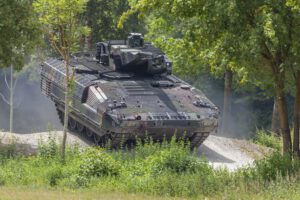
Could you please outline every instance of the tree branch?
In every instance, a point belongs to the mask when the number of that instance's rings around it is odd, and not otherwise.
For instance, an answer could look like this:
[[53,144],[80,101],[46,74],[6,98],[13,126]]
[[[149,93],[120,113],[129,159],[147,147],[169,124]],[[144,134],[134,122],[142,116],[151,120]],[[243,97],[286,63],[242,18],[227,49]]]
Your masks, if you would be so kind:
[[9,102],[2,93],[0,93],[0,96],[5,103],[9,105],[11,104]]
[[10,87],[7,81],[7,73],[5,71],[4,75],[5,73],[4,79],[5,77],[5,83],[8,89],[10,90]]
[[[12,89],[14,92],[18,81],[18,77],[17,77],[14,82],[13,85],[13,89]],[[12,92],[12,91],[11,90],[11,92]]]
[[277,62],[273,60],[275,59],[274,58],[268,47],[265,42],[262,42],[262,45],[265,51],[266,52],[262,52],[262,54],[270,64],[270,66],[274,74],[277,74],[277,71],[274,65]]

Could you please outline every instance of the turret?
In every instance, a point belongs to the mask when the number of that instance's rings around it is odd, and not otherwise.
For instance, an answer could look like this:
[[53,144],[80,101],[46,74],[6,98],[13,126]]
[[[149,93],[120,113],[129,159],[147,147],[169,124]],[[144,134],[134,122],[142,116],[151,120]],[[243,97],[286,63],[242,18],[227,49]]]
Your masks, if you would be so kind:
[[140,75],[154,75],[166,73],[167,74],[171,74],[172,68],[172,63],[163,52],[149,44],[150,43],[145,43],[142,34],[138,33],[130,33],[127,40],[112,41],[107,42],[103,42],[97,43],[97,49],[96,58],[100,64],[109,67],[115,71],[124,72],[128,72]]

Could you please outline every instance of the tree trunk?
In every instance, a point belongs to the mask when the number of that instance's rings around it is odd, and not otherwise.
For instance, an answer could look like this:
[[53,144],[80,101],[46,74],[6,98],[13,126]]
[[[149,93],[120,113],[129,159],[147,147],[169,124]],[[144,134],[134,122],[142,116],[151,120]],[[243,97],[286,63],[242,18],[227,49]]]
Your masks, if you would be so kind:
[[231,116],[231,107],[232,89],[232,83],[233,73],[232,71],[227,69],[225,72],[224,89],[224,97],[223,110],[222,123],[222,127],[221,132],[224,133],[228,133],[229,129],[230,120]]
[[10,86],[9,90],[10,94],[9,104],[10,108],[10,119],[9,130],[11,134],[13,131],[13,111],[14,105],[13,101],[14,91],[13,74],[13,68],[11,65],[10,70]]
[[61,149],[61,159],[62,163],[65,163],[66,142],[67,138],[68,124],[69,104],[69,67],[68,69],[69,64],[67,62],[65,65],[66,71],[65,96],[64,120],[63,133],[63,137]]
[[294,127],[294,135],[293,148],[293,152],[294,156],[300,156],[299,151],[299,129],[300,111],[300,69],[298,72],[297,70],[296,85],[296,94],[294,106],[294,123],[293,121]]
[[283,154],[286,155],[290,155],[291,153],[292,148],[291,147],[291,138],[288,120],[288,116],[285,98],[284,85],[284,76],[282,73],[284,72],[280,72],[276,81],[276,94],[278,105],[278,109],[280,124],[281,132],[283,140]]
[[271,131],[277,135],[280,136],[280,125],[279,120],[278,105],[277,98],[274,98],[274,103],[273,107],[272,120]]

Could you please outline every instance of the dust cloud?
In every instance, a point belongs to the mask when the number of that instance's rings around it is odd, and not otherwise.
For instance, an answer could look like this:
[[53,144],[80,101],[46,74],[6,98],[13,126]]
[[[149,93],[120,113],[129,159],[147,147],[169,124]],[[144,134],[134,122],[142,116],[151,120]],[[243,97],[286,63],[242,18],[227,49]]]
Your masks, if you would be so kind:
[[[55,107],[53,102],[41,93],[40,88],[40,80],[38,74],[34,80],[30,80],[30,74],[31,73],[27,72],[22,74],[18,77],[18,81],[15,89],[14,102],[15,106],[14,113],[14,132],[19,133],[31,133],[44,131],[51,130],[61,130],[62,128],[57,116]],[[0,130],[5,131],[9,131],[9,107],[0,97]],[[0,91],[5,97],[9,98],[9,91],[6,87],[4,79],[4,72],[9,70],[5,69],[0,71]],[[33,70],[39,70],[38,66]],[[7,76],[9,82],[9,72]]]
[[273,99],[260,98],[260,92],[255,90],[253,91],[238,91],[232,93],[232,99],[231,112],[228,126],[228,130],[226,133],[222,133],[220,129],[222,125],[222,112],[224,96],[224,80],[221,78],[214,78],[208,75],[201,75],[201,76],[189,78],[183,77],[188,82],[203,91],[204,94],[218,107],[220,111],[219,120],[219,130],[217,134],[223,136],[227,137],[245,139],[250,138],[254,136],[257,128],[263,128],[267,129],[270,125],[271,116],[273,103]]
[[[32,73],[26,72],[19,76],[14,98],[16,107],[14,110],[14,132],[19,133],[29,133],[40,132],[50,130],[62,130],[62,127],[58,119],[54,104],[54,103],[40,92],[40,78],[39,73],[35,73],[35,79],[31,80]],[[232,110],[228,133],[217,133],[220,135],[237,138],[248,138],[254,136],[256,127],[260,127],[262,125],[259,116],[261,112],[272,111],[272,102],[257,102],[251,99],[251,93],[233,93],[232,102]],[[211,78],[210,76],[202,76],[194,80],[186,80],[203,91],[206,96],[216,105],[218,106],[221,112],[220,117],[220,125],[222,122],[223,92],[223,80]],[[9,107],[0,97],[0,130],[5,131],[9,131]],[[9,98],[9,92],[5,85],[4,78],[4,70],[0,70],[0,92]],[[33,70],[38,71],[38,65]],[[263,105],[259,107],[258,105]]]

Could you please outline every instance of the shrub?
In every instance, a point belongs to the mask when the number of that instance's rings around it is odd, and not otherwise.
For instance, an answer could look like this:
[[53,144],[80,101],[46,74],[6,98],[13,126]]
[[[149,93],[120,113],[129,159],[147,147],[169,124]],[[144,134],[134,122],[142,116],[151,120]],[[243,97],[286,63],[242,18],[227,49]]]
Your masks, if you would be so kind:
[[47,158],[47,159],[57,157],[59,154],[59,147],[57,143],[55,138],[53,136],[49,135],[48,139],[49,140],[45,143],[41,141],[39,142],[38,151],[40,157]]
[[63,172],[61,166],[55,165],[54,167],[50,168],[50,170],[48,171],[46,176],[49,182],[50,186],[55,186],[57,185],[59,180],[63,178]]
[[79,174],[86,177],[90,177],[94,176],[98,177],[105,176],[117,176],[120,174],[121,170],[121,165],[106,152],[104,150],[95,148],[88,148],[83,154],[81,158],[82,159],[79,168]]
[[17,147],[16,142],[14,139],[11,144],[2,144],[0,139],[0,161],[3,162],[9,159],[15,158],[21,155],[20,154],[20,152],[19,154]]
[[178,173],[180,173],[188,171],[194,171],[200,163],[195,157],[188,155],[190,154],[183,149],[179,149],[171,148],[172,149],[163,150],[154,154],[154,155],[148,157],[145,162],[148,167],[151,168],[152,173],[159,173],[163,171],[170,171]]
[[282,147],[282,145],[281,138],[276,136],[272,133],[268,133],[264,130],[257,130],[256,132],[256,136],[254,140],[255,143],[268,147],[272,148],[278,151],[281,151]]
[[135,158],[139,159],[143,159],[147,158],[147,157],[152,155],[161,150],[165,147],[158,143],[155,143],[152,138],[147,136],[144,141],[140,141],[142,140],[140,138],[136,138],[137,142],[136,146],[133,153],[134,153],[135,157]]
[[[196,156],[191,154],[189,147],[189,146],[184,144],[183,141],[177,142],[176,142],[175,138],[173,138],[169,145],[165,145],[151,155],[148,156],[145,161],[147,166],[149,167],[153,174],[154,173],[159,173],[163,171],[169,171],[179,173],[187,172],[187,171],[191,172],[195,172],[199,166],[201,169],[201,165],[205,162],[199,160]],[[203,165],[208,166],[206,162],[205,164]]]
[[275,180],[278,176],[279,175],[283,177],[293,175],[300,170],[300,161],[297,159],[293,160],[289,157],[287,156],[283,156],[279,153],[274,153],[269,157],[265,159],[258,161],[255,162],[255,166],[253,169],[256,176],[261,178],[266,181]]

